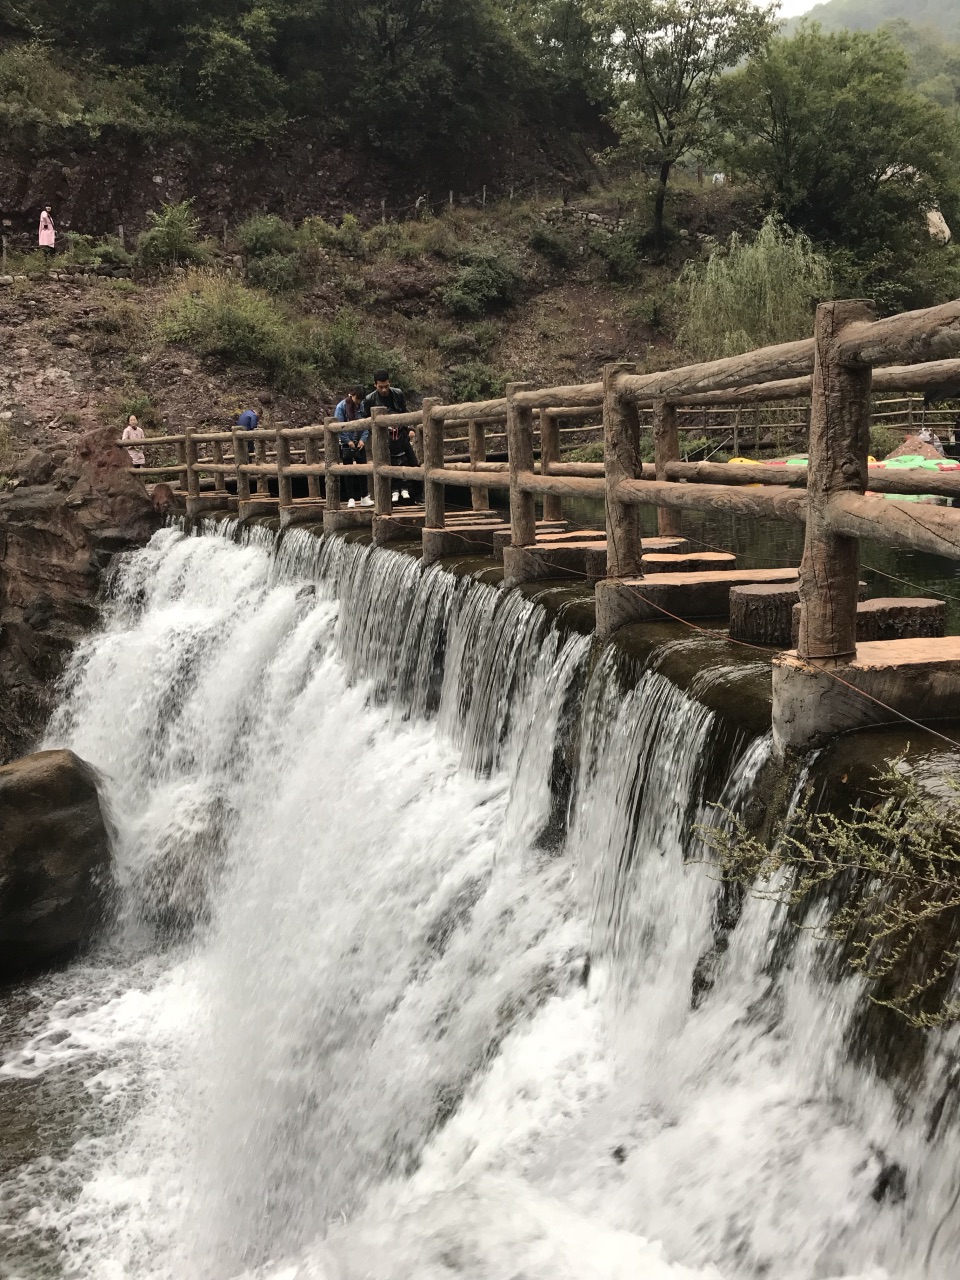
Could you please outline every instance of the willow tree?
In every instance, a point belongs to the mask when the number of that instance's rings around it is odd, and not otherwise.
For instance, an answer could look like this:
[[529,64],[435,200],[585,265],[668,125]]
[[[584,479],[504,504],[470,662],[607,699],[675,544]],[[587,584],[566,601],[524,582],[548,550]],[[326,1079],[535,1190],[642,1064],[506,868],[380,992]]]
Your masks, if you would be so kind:
[[592,19],[609,37],[608,58],[617,81],[616,91],[620,99],[611,117],[620,139],[620,150],[657,166],[659,179],[654,210],[654,240],[659,247],[663,244],[665,195],[672,170],[681,157],[705,139],[721,74],[760,50],[767,43],[774,28],[776,5],[759,6],[751,0],[592,0]]
[[815,303],[834,295],[830,261],[807,237],[788,228],[774,215],[769,215],[755,238],[744,240],[734,232],[727,245],[715,247],[706,262],[692,261],[685,266],[678,282],[679,307],[684,318],[678,340],[698,359],[713,359],[737,354],[759,347],[808,337],[812,331]]

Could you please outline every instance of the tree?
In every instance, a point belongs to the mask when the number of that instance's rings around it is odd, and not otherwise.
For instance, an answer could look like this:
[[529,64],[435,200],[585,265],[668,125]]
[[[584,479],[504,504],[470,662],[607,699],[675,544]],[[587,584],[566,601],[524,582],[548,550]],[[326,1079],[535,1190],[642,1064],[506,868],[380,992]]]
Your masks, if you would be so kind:
[[776,5],[758,6],[751,0],[595,0],[592,17],[610,37],[609,60],[618,82],[620,100],[611,117],[620,137],[620,147],[657,166],[659,179],[654,210],[654,241],[661,248],[664,240],[664,209],[667,186],[673,167],[685,152],[700,145],[705,138],[722,73],[765,46],[773,29]]
[[[955,227],[960,205],[957,178],[960,141],[952,115],[907,87],[907,57],[888,33],[824,33],[818,25],[803,24],[792,39],[775,39],[749,63],[726,78],[718,96],[717,117],[722,133],[714,149],[728,167],[761,186],[769,205],[791,225],[847,256],[847,286],[894,284],[914,259],[933,253],[926,227],[926,211],[939,206]],[[879,300],[891,306],[927,301],[893,294]],[[938,250],[942,273],[950,258]],[[869,264],[885,264],[874,273]]]
[[744,241],[734,232],[727,246],[715,248],[705,263],[692,259],[685,267],[677,284],[684,322],[677,339],[699,359],[714,359],[809,336],[815,303],[833,295],[829,260],[801,233],[794,233],[773,215],[766,218],[754,241]]

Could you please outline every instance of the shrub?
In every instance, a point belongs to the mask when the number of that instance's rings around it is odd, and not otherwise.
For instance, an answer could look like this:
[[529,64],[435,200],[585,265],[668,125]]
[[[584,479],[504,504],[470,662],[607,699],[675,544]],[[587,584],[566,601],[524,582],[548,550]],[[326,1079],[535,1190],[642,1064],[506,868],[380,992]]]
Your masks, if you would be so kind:
[[269,214],[255,214],[239,225],[235,233],[236,239],[246,257],[257,259],[271,256],[290,255],[297,246],[297,236],[293,227],[278,216]]
[[356,217],[351,214],[345,214],[337,234],[337,246],[344,252],[360,257],[365,256],[366,250],[363,231]]
[[491,311],[513,304],[519,296],[523,278],[516,266],[503,255],[492,252],[478,252],[466,255],[455,282],[442,293],[443,302],[453,315],[465,318],[479,318]]
[[714,249],[706,263],[688,263],[678,280],[678,291],[685,320],[677,339],[698,358],[709,359],[741,353],[756,347],[810,336],[814,302],[832,294],[832,278],[829,260],[802,233],[795,233],[773,216],[769,216],[752,242],[745,242],[734,232],[727,246]]
[[903,433],[893,428],[880,425],[871,425],[869,435],[869,450],[871,455],[879,460],[883,459],[901,445],[904,439]]
[[574,256],[573,246],[567,238],[561,236],[545,227],[541,226],[533,231],[528,240],[528,244],[531,249],[538,253],[552,266],[559,269],[569,266]]
[[284,389],[299,390],[309,386],[312,379],[312,356],[309,339],[302,326],[289,319],[271,299],[232,280],[194,275],[171,295],[159,327],[160,336],[168,342],[183,344],[202,356],[213,358],[227,364],[248,365],[260,370],[269,382]]
[[451,402],[461,402],[496,398],[503,394],[505,378],[481,360],[470,360],[449,370]]
[[248,282],[253,286],[262,288],[272,293],[279,294],[291,291],[299,287],[303,282],[303,270],[299,254],[276,252],[253,258],[248,264],[246,273]]
[[148,216],[150,226],[138,239],[137,257],[142,264],[149,267],[164,265],[179,265],[202,262],[205,256],[198,242],[199,220],[194,216],[192,201],[185,201],[163,205],[159,211],[149,211]]
[[584,462],[602,462],[604,458],[604,446],[602,442],[595,442],[563,451],[563,461]]
[[390,369],[393,380],[400,386],[409,385],[411,371],[399,353],[383,348],[369,337],[362,318],[350,308],[342,308],[331,323],[315,329],[313,336],[313,361],[324,380],[336,386],[369,381],[377,366],[384,366]]

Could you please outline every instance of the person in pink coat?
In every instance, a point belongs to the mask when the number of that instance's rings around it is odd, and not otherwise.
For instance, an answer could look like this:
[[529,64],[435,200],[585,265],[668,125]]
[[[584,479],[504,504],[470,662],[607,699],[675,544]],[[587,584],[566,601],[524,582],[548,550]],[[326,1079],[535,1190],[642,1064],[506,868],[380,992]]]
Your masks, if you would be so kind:
[[56,231],[49,205],[41,212],[39,226],[39,247],[50,255],[55,251]]

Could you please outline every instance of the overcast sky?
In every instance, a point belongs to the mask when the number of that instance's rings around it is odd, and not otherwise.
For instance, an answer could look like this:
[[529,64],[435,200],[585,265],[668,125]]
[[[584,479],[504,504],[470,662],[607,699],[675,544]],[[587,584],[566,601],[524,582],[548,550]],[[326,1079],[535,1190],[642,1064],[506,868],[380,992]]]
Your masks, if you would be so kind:
[[783,0],[780,10],[781,16],[785,18],[791,17],[805,12],[813,7],[817,0]]

